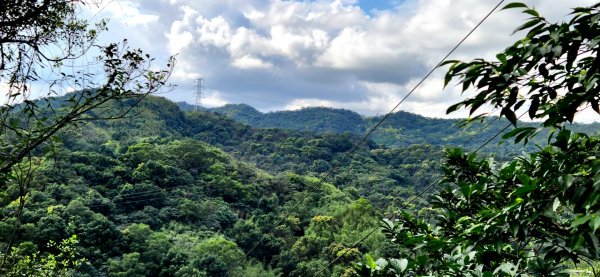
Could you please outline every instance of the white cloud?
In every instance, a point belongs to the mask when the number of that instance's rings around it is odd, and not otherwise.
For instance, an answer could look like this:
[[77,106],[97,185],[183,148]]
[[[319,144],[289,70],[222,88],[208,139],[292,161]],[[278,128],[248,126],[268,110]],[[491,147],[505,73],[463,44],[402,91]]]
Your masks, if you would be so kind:
[[184,30],[184,26],[181,21],[177,21],[172,24],[170,32],[166,34],[166,38],[168,39],[168,43],[169,53],[173,55],[181,53],[183,50],[193,42],[193,36],[191,32]]
[[197,30],[200,36],[199,38],[199,42],[205,45],[213,45],[218,47],[222,47],[226,46],[230,43],[231,37],[231,28],[227,21],[223,17],[219,16],[209,20],[202,17],[197,17],[196,22],[199,26]]
[[107,2],[101,3],[98,6],[90,5],[92,12],[97,12],[101,11],[110,18],[120,21],[125,24],[133,27],[141,25],[146,25],[157,22],[160,18],[159,14],[155,10],[155,13],[143,13],[140,9],[141,3],[138,3],[130,1],[109,1]]
[[[246,0],[210,1],[178,0],[138,1],[120,1],[123,11],[112,6],[109,10],[117,22],[122,19],[129,27],[128,33],[141,43],[169,54],[181,53],[173,81],[188,82],[201,75],[221,93],[217,97],[234,102],[251,102],[260,109],[268,109],[274,105],[250,100],[241,95],[254,95],[295,106],[320,105],[349,108],[373,114],[384,113],[401,99],[427,71],[469,31],[496,4],[488,1],[472,0],[415,0],[401,1],[393,8],[365,12],[355,0],[273,1]],[[458,50],[451,58],[469,59],[480,57],[492,57],[522,35],[509,35],[527,17],[516,10],[496,11]],[[442,72],[437,72],[408,99],[402,108],[414,109],[419,113],[444,117],[444,106],[460,96],[458,89],[451,86],[442,92]],[[565,20],[571,6],[585,6],[595,2],[590,0],[564,1],[551,1],[527,0],[528,5],[534,4],[542,14],[551,20]]]
[[232,65],[238,68],[243,69],[265,69],[272,68],[273,64],[264,61],[258,58],[250,56],[251,55],[247,55],[240,58],[236,59],[232,62]]

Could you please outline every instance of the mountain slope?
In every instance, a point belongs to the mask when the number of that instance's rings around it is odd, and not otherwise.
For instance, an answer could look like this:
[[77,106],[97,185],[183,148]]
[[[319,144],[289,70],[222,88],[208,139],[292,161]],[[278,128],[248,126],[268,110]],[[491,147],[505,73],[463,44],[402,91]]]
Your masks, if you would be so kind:
[[[416,144],[430,144],[444,146],[459,146],[469,149],[477,148],[498,133],[509,124],[507,120],[493,117],[486,118],[481,122],[474,122],[460,129],[461,119],[448,119],[428,118],[408,112],[399,111],[390,115],[380,127],[369,137],[376,143],[390,147],[404,147]],[[383,116],[365,117],[349,110],[326,108],[306,108],[294,111],[285,111],[262,113],[247,105],[240,104],[236,105],[228,105],[210,110],[224,115],[232,119],[257,128],[273,128],[310,131],[318,133],[331,132],[341,133],[346,132],[362,135],[368,131],[383,118]],[[495,153],[499,155],[507,155],[519,153],[525,149],[533,149],[538,144],[545,145],[544,135],[540,135],[524,148],[518,145],[509,144],[497,145],[501,140],[501,135],[491,143],[491,147],[483,150],[488,153]],[[567,127],[573,130],[590,134],[596,134],[600,128],[600,123],[592,124],[573,124]],[[537,127],[537,123],[518,122],[518,126],[528,126]],[[505,132],[510,131],[509,127]]]
[[335,132],[340,133],[345,132],[360,133],[364,124],[363,118],[358,114],[349,110],[318,107],[311,107],[293,111],[280,111],[276,112],[262,113],[247,105],[243,104],[230,104],[222,107],[209,109],[210,111],[222,114],[235,120],[255,127],[264,128],[275,128],[319,132]]

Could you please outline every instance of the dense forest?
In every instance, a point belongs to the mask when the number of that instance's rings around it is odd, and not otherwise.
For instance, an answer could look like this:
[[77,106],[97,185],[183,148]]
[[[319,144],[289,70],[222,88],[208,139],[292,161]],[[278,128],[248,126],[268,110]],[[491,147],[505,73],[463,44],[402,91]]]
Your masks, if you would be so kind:
[[[168,276],[223,276],[238,260],[243,260],[232,273],[236,276],[276,276],[281,273],[290,276],[311,276],[325,268],[326,275],[341,276],[366,254],[379,258],[394,253],[378,229],[362,246],[349,252],[332,267],[327,267],[339,252],[378,225],[382,215],[396,210],[417,192],[440,177],[444,144],[414,144],[405,147],[389,146],[371,141],[361,146],[351,158],[342,163],[324,183],[320,181],[360,138],[359,134],[251,127],[213,112],[182,112],[175,103],[159,97],[148,97],[136,106],[136,116],[112,121],[92,121],[69,129],[59,135],[54,151],[34,156],[31,162],[33,177],[27,184],[29,190],[21,218],[12,216],[19,205],[17,184],[8,184],[2,195],[2,218],[0,229],[4,245],[12,238],[18,250],[8,257],[8,263],[23,263],[33,271],[37,261],[22,259],[62,251],[58,242],[65,241],[81,263],[76,267],[76,275],[143,276],[153,275]],[[419,117],[425,131],[440,120]],[[428,199],[424,198],[410,204],[411,210],[423,207]],[[262,241],[245,260],[243,255],[253,248],[258,241]],[[438,137],[420,137],[424,140],[435,141]],[[114,102],[109,105],[128,105]],[[518,151],[520,146],[510,145]]]
[[[597,276],[600,258],[600,143],[599,124],[573,124],[578,113],[589,108],[600,115],[600,61],[600,5],[574,9],[569,22],[551,23],[524,3],[509,3],[503,9],[519,9],[531,18],[515,31],[526,31],[523,37],[491,60],[445,61],[439,65],[448,67],[444,85],[456,80],[466,92],[472,87],[474,94],[449,107],[447,113],[466,108],[473,120],[433,119],[400,111],[385,117],[366,117],[347,110],[319,108],[263,113],[243,104],[191,111],[190,106],[153,95],[166,85],[176,62],[172,56],[164,67],[153,65],[154,59],[138,49],[129,49],[126,42],[95,45],[99,31],[107,30],[105,20],[93,25],[79,18],[81,1],[27,1],[2,2],[0,29],[0,83],[6,83],[6,102],[0,110],[0,276],[487,276]],[[66,61],[73,63],[93,48],[98,50],[102,73],[60,71]],[[48,67],[57,78],[46,97],[29,98],[29,84],[42,78],[35,69]],[[476,113],[486,105],[499,111],[499,117],[481,117]],[[47,57],[46,49],[62,48],[57,57]],[[518,121],[525,114],[532,122]],[[372,125],[379,127],[370,137]]]
[[[453,146],[460,146],[464,148],[473,150],[506,127],[509,121],[503,118],[493,117],[486,117],[466,125],[465,119],[444,119],[428,118],[408,112],[398,111],[390,115],[370,138],[376,143],[390,147],[404,147],[416,144],[427,144]],[[220,107],[208,109],[254,127],[265,128],[274,128],[310,131],[320,133],[326,132],[364,134],[384,117],[382,116],[362,116],[349,110],[318,107],[309,107],[294,111],[285,111],[262,113],[245,104],[231,104]],[[488,148],[484,149],[484,153],[508,155],[519,154],[524,150],[523,146],[516,146],[510,143],[502,143],[501,136]],[[575,124],[568,125],[572,130],[589,134],[598,134],[600,124]],[[534,138],[532,145],[528,145],[525,149],[530,150],[535,149],[535,144],[544,145],[548,130],[544,130],[541,136]],[[539,123],[532,123],[520,122],[519,126],[527,126],[538,127]],[[179,103],[180,107],[184,110],[191,110],[189,106]]]
[[[172,276],[222,275],[262,238],[262,243],[235,270],[235,276],[262,276],[280,273],[293,276],[312,275],[335,258],[335,254],[377,225],[382,213],[396,209],[408,197],[439,176],[436,172],[442,159],[442,146],[429,144],[391,148],[371,142],[364,145],[325,182],[319,181],[360,137],[350,133],[320,133],[304,131],[253,128],[211,112],[182,112],[174,103],[159,97],[148,97],[136,107],[136,116],[113,121],[96,121],[85,123],[61,133],[53,151],[32,159],[33,178],[28,181],[29,192],[19,221],[13,215],[19,205],[17,184],[8,184],[2,195],[2,217],[0,228],[4,245],[13,238],[18,251],[8,258],[8,263],[24,263],[24,257],[60,252],[60,247],[48,243],[69,242],[80,263],[76,275],[143,276],[151,275]],[[385,239],[377,232],[366,244],[331,269],[331,274],[339,275],[364,253],[379,257],[385,249]],[[34,271],[35,258],[22,265]],[[273,226],[285,216],[283,223]]]

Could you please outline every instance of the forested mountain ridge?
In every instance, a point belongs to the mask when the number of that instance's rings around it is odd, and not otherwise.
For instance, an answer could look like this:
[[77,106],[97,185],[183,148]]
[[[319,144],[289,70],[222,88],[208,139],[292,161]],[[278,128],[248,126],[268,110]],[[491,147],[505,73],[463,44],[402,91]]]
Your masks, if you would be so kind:
[[[439,177],[438,167],[442,159],[441,147],[433,145],[415,145],[404,148],[386,148],[370,142],[362,146],[325,182],[319,181],[361,137],[350,133],[321,133],[291,130],[253,128],[211,112],[183,112],[173,103],[163,98],[149,96],[137,105],[130,117],[108,121],[85,121],[60,133],[49,153],[43,147],[32,153],[33,171],[20,220],[13,216],[19,208],[19,187],[15,180],[9,181],[0,197],[0,244],[5,247],[11,240],[15,249],[7,259],[2,274],[30,274],[48,264],[36,258],[55,254],[66,270],[80,276],[221,276],[261,240],[247,260],[243,260],[231,271],[234,276],[312,276],[336,258],[336,254],[377,225],[380,211],[397,209],[403,199]],[[382,257],[385,253],[382,235],[377,231],[364,246],[352,250],[342,262],[327,270],[332,276],[340,275],[364,253]],[[94,113],[107,109],[121,109],[137,103],[132,100],[112,101]],[[75,263],[66,262],[67,257],[78,257]]]
[[[510,123],[505,119],[498,120],[496,117],[484,118],[482,122],[473,122],[464,128],[460,127],[462,119],[449,119],[429,118],[403,111],[398,111],[390,115],[370,138],[376,143],[390,147],[408,146],[415,144],[427,144],[447,146],[459,146],[469,149],[475,149],[508,125]],[[348,132],[360,135],[364,134],[377,123],[381,120],[383,116],[365,117],[349,110],[317,107],[304,108],[299,110],[262,113],[245,104],[229,104],[221,107],[208,109],[208,111],[219,113],[239,122],[260,128],[275,128],[295,130],[313,131],[319,133],[330,132],[339,133]],[[498,145],[502,138],[497,138],[490,148],[484,149],[484,152],[502,156],[521,153],[524,149],[521,145],[515,145],[508,143]],[[600,123],[586,124],[576,124],[568,125],[569,129],[589,134],[597,134],[600,129]],[[535,144],[546,145],[545,138],[546,131],[527,146],[529,150],[535,149]],[[518,126],[528,126],[537,127],[537,123],[519,122]]]
[[[519,9],[530,18],[514,31],[527,34],[491,59],[441,61],[440,66],[449,66],[443,83],[460,82],[464,98],[447,109],[451,112],[464,109],[474,116],[486,106],[498,110],[500,118],[486,118],[459,131],[448,127],[452,121],[432,119],[395,112],[369,140],[363,135],[382,117],[367,118],[345,110],[316,108],[265,115],[245,105],[224,107],[223,111],[249,124],[206,110],[185,111],[166,99],[152,96],[167,84],[176,63],[172,56],[163,69],[151,63],[154,59],[139,49],[130,49],[125,43],[96,44],[98,32],[106,29],[106,22],[89,23],[81,16],[88,16],[85,1],[6,1],[1,32],[0,79],[7,83],[6,100],[0,113],[0,276],[345,276],[597,276],[600,263],[600,136],[596,125],[569,125],[582,110],[590,108],[600,115],[600,46],[600,4],[573,9],[568,21],[552,23],[524,3],[507,3],[502,9]],[[38,82],[52,79],[46,99],[33,97],[44,93]],[[96,47],[100,56],[90,64],[85,57]],[[540,123],[518,122],[520,113]],[[501,137],[514,140],[515,144],[497,144]],[[475,28],[503,4],[501,0]],[[57,46],[62,50],[48,57]]]
[[[395,254],[394,250],[386,248],[383,236],[378,230],[358,249],[347,247],[376,226],[382,212],[397,210],[407,198],[439,178],[444,145],[429,143],[393,146],[367,141],[324,182],[319,181],[361,138],[360,134],[268,128],[254,128],[213,112],[184,112],[174,103],[163,98],[149,96],[137,105],[128,118],[108,121],[88,121],[61,133],[54,152],[36,151],[33,157],[36,168],[20,222],[11,216],[18,206],[18,186],[10,182],[1,197],[0,243],[6,245],[15,229],[14,244],[17,250],[7,260],[15,264],[40,250],[40,256],[75,248],[82,265],[70,269],[83,276],[221,276],[259,242],[249,257],[233,269],[233,276],[312,276],[322,269],[331,276],[339,276],[364,254],[379,257]],[[403,136],[413,129],[423,132],[449,126],[450,120],[433,120],[409,114],[391,116],[390,122],[404,126]],[[133,100],[109,102],[104,108],[121,110],[137,103]],[[325,113],[349,114],[352,112],[318,108],[314,121]],[[302,113],[289,112],[284,115],[289,118],[301,118],[312,110],[308,109]],[[420,198],[411,206],[416,208],[426,206],[426,199]],[[60,242],[71,248],[58,247],[49,241]],[[349,253],[342,259],[336,255],[342,250]],[[335,260],[336,264],[329,269],[327,264]],[[426,125],[431,121],[441,125]],[[112,247],[105,247],[107,240]]]
[[336,133],[349,132],[359,134],[363,131],[365,123],[362,116],[350,110],[319,107],[313,107],[292,111],[280,111],[276,112],[262,113],[251,107],[245,104],[231,104],[220,107],[208,109],[210,111],[225,115],[235,120],[254,127],[288,129],[321,132],[338,132]]

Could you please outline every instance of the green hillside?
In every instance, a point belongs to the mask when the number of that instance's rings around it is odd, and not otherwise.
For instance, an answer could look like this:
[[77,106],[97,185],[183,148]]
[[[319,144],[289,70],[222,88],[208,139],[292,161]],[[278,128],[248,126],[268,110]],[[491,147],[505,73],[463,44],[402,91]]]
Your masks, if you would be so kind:
[[[371,142],[362,146],[324,182],[319,181],[338,162],[360,137],[350,133],[320,133],[294,130],[253,128],[211,112],[183,113],[176,104],[162,98],[148,97],[135,108],[131,117],[110,121],[90,121],[62,132],[53,152],[39,151],[32,157],[35,167],[21,219],[17,220],[13,213],[18,207],[18,182],[9,180],[1,196],[0,245],[6,246],[14,229],[13,245],[15,249],[7,260],[3,274],[17,268],[37,268],[47,261],[35,258],[73,250],[72,258],[57,258],[77,276],[220,276],[258,242],[262,241],[249,257],[234,269],[233,276],[277,276],[278,272],[290,276],[306,276],[335,258],[335,254],[378,224],[380,211],[397,209],[405,198],[437,178],[442,152],[439,146],[423,144],[402,148],[381,147]],[[358,249],[343,262],[333,268],[332,275],[339,275],[364,253],[383,257],[383,236],[377,232],[364,248]],[[104,108],[115,108],[134,104],[127,101],[111,103]],[[425,203],[421,198],[417,205]]]
[[[578,124],[573,121],[600,114],[600,4],[572,8],[561,17],[557,13],[567,5],[561,2],[545,17],[526,3],[500,1],[487,13],[473,1],[441,1],[392,1],[372,5],[362,1],[261,1],[241,4],[236,1],[139,1],[132,4],[74,0],[1,1],[0,18],[0,224],[0,277],[143,277],[250,277],[559,276],[564,277],[599,276],[600,268],[600,123]],[[244,103],[213,108],[172,101],[158,95],[180,98],[194,90],[199,104],[251,98],[282,104],[302,101],[378,101],[405,90],[404,100],[434,99],[418,92],[442,86],[462,95],[446,109],[449,115],[466,112],[475,119],[441,119],[400,111],[381,116],[365,116],[350,110],[320,107],[265,113]],[[454,47],[434,47],[420,40],[435,37],[446,45],[462,26],[471,29]],[[513,19],[524,20],[507,43],[502,33]],[[439,62],[431,60],[441,48],[451,49]],[[497,20],[506,10],[517,10],[509,20]],[[152,46],[156,58],[136,45]],[[507,47],[492,56],[489,52],[503,44]],[[493,108],[495,116],[477,116]],[[126,27],[102,34],[118,24]],[[485,56],[467,61],[449,59]],[[111,23],[104,16],[119,19]]]
[[[40,266],[45,261],[34,259],[71,248],[80,265],[73,272],[79,276],[221,276],[256,245],[249,258],[239,263],[232,272],[236,276],[310,276],[336,258],[335,254],[344,249],[351,253],[327,272],[336,277],[366,253],[374,257],[392,255],[378,229],[361,248],[352,250],[348,246],[376,226],[383,212],[397,210],[403,205],[403,201],[439,179],[444,146],[463,144],[468,136],[478,133],[479,123],[463,131],[455,128],[456,120],[430,119],[404,112],[393,114],[375,137],[359,147],[353,155],[341,163],[345,155],[361,137],[361,131],[379,118],[363,118],[351,111],[320,108],[263,114],[246,105],[231,105],[212,111],[184,112],[174,103],[160,97],[148,97],[135,108],[130,117],[111,121],[90,121],[64,131],[52,152],[38,151],[32,159],[35,163],[35,173],[31,182],[20,222],[13,215],[18,206],[18,183],[9,180],[1,196],[0,244],[6,246],[15,230],[13,256],[6,258],[16,268],[20,261],[30,259],[28,267]],[[499,122],[493,124],[466,146],[473,147],[504,127]],[[110,102],[102,109],[116,109],[133,105],[134,101]],[[487,150],[489,154],[503,147],[515,152],[524,148],[510,144],[499,146],[492,144]],[[419,198],[410,206],[417,209],[426,205],[427,198]],[[339,167],[322,183],[321,179],[339,162]],[[244,124],[221,114],[230,116],[259,127]],[[328,117],[339,124],[328,124]],[[496,154],[502,157],[509,156],[508,152]]]
[[[400,111],[391,114],[370,138],[375,143],[389,147],[405,147],[416,144],[427,144],[443,146],[458,146],[468,149],[476,149],[507,126],[509,122],[504,119],[499,120],[493,117],[471,123],[465,128],[461,128],[462,120],[430,118],[407,112]],[[348,132],[359,135],[363,135],[381,120],[383,116],[365,117],[349,110],[326,108],[306,108],[295,111],[286,111],[262,113],[247,105],[241,104],[232,104],[209,110],[226,116],[236,121],[258,128],[273,128],[295,130],[310,131],[318,133],[341,133]],[[491,146],[483,150],[483,152],[500,156],[508,156],[520,153],[525,150],[534,150],[536,145],[546,145],[547,132],[543,132],[526,147],[509,143],[500,144],[502,140],[500,136],[492,141]],[[568,128],[588,134],[597,134],[600,129],[600,123],[592,124],[572,124]],[[537,127],[537,123],[519,122],[518,126],[528,126]]]

